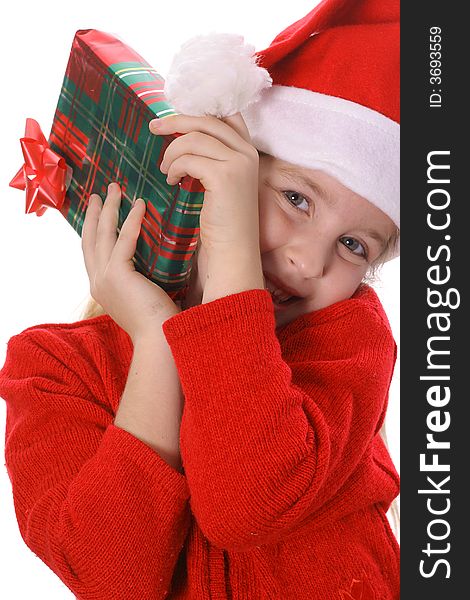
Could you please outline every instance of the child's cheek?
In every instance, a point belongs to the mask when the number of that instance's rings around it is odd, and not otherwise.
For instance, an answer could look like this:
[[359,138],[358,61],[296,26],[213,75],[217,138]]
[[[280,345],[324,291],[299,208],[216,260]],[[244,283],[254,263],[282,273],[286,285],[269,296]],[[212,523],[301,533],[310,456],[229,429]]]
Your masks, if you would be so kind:
[[269,252],[285,245],[287,240],[289,225],[286,221],[286,216],[281,209],[278,202],[275,197],[275,191],[268,189],[263,189],[259,195],[259,212],[260,234],[260,247],[261,253]]

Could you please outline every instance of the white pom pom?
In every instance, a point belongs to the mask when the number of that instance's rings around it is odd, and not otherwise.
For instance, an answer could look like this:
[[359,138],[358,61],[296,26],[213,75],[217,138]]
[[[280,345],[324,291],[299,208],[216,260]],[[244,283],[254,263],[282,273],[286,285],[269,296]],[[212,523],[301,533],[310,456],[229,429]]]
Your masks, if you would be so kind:
[[267,70],[256,64],[255,47],[244,43],[243,37],[235,34],[212,33],[208,35],[194,37],[183,44],[178,54],[175,55],[165,82],[164,93],[169,103],[180,113],[194,116],[213,115],[219,117],[230,116],[245,109],[248,105],[258,100],[262,90],[271,86],[272,80]]

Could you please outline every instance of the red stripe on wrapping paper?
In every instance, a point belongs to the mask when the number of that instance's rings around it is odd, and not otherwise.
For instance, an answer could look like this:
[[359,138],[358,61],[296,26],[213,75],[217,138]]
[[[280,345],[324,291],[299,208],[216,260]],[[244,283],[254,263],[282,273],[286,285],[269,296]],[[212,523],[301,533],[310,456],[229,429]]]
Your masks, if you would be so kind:
[[122,129],[125,135],[128,136],[128,123],[129,119],[130,107],[125,101],[123,104],[123,114]]
[[[153,260],[151,265],[149,265],[149,272],[152,273],[155,267],[155,264],[158,258],[158,254],[156,253],[155,252]],[[176,206],[176,205],[180,190],[179,186],[176,190],[176,193],[172,200],[172,207]],[[164,230],[165,225],[168,226],[170,219],[164,220],[164,224],[163,228]],[[170,213],[170,217],[171,219],[171,215]]]
[[130,112],[131,114],[132,106],[126,102],[126,97],[122,96],[123,101],[121,105],[121,109],[118,122],[118,126],[124,133],[127,137],[131,137],[129,130]]
[[83,132],[60,111],[56,112],[49,140],[64,150],[65,146],[72,154],[71,158],[76,165],[81,168],[83,164],[83,160],[86,156],[86,150],[90,141]]
[[148,127],[148,122],[146,116],[143,112],[144,111],[139,110],[137,115],[138,117],[134,132],[133,141],[136,145],[138,143],[138,139],[141,132],[143,126]]
[[[142,225],[140,236],[149,248],[154,256],[154,261],[161,257],[174,261],[188,261],[193,255],[194,250],[188,250],[186,246],[176,245],[171,245],[170,249],[166,249],[164,243],[161,238],[161,229],[156,237],[155,233],[155,229],[146,227],[145,220]],[[154,263],[148,267],[148,273],[152,273],[155,269]],[[160,239],[159,244],[155,244],[155,239]],[[169,272],[164,274],[170,276]],[[171,274],[172,279],[175,274]],[[176,253],[179,249],[180,253]],[[183,275],[181,279],[185,279]]]
[[133,93],[143,101],[144,99],[149,97],[153,95],[154,96],[159,96],[164,100],[165,98],[162,90],[151,89],[145,90],[147,89],[140,89],[140,85],[139,88],[133,90]]
[[121,110],[119,115],[118,126],[119,129],[122,129],[123,124],[126,110],[127,107],[124,101],[121,105]]
[[154,87],[159,84],[163,87],[164,83],[163,79],[161,80],[156,79],[154,80],[136,81],[136,82],[128,84],[128,87],[133,90],[136,91],[141,88],[149,88]]
[[126,130],[126,134],[129,138],[133,139],[132,132],[133,131],[138,115],[138,110],[136,110],[136,106],[133,104],[132,106],[134,110],[130,111],[129,111],[131,115],[129,119],[129,127],[127,132]]
[[183,261],[188,260],[192,257],[193,253],[194,252],[188,252],[175,255],[175,250],[167,251],[162,247],[164,246],[160,246],[159,251],[159,256],[163,257],[164,258],[172,260],[179,260]]
[[189,263],[194,254],[197,243],[197,239],[192,243],[189,248],[185,246],[167,244],[167,236],[155,235],[155,230],[144,221],[141,231],[141,237],[150,252],[147,256],[147,260],[151,260],[153,264],[145,266],[148,274],[154,274],[160,277],[166,278],[170,278],[172,284],[185,281],[188,273],[187,268],[178,274],[170,272],[172,267],[168,265],[166,271],[160,268],[156,268],[155,264],[162,259],[169,261],[171,263],[180,262],[184,265]]
[[157,95],[158,94],[154,94],[152,95],[150,94],[139,98],[142,102],[149,106],[155,103],[159,103],[166,100],[165,96],[163,94]]
[[[164,100],[163,86],[164,88],[164,80],[153,80],[151,81],[140,81],[132,83],[128,86],[136,95],[140,97],[139,94],[143,94],[142,98],[150,97],[150,94],[144,92],[153,91],[155,95],[161,96]],[[157,90],[154,88],[161,88]]]
[[168,222],[168,229],[169,233],[170,231],[176,235],[181,236],[187,236],[187,238],[194,237],[195,237],[195,229],[186,227],[179,226],[170,222],[169,224]]
[[[155,102],[165,102],[166,98],[163,91],[164,81],[145,81],[141,82],[136,82],[128,86],[140,100],[147,105],[153,104]],[[154,89],[159,87],[162,89],[156,90]],[[150,91],[151,93],[147,93]]]
[[151,221],[155,222],[160,228],[161,230],[161,225],[163,220],[162,216],[158,211],[155,206],[154,207],[151,203],[147,203],[147,210],[146,217],[149,216]]
[[196,244],[188,250],[188,248],[180,249],[174,248],[173,246],[167,247],[162,243],[159,248],[159,254],[164,257],[174,261],[184,261],[189,260],[192,256],[196,248]]
[[200,182],[200,181],[187,176],[188,177],[184,177],[181,181],[181,188],[189,192],[199,192],[204,193],[205,189]]
[[69,130],[73,131],[77,138],[81,139],[81,141],[84,145],[88,145],[88,137],[81,130],[74,126],[72,121],[63,113],[61,111],[57,111],[57,115],[61,122],[64,123]]
[[133,83],[129,84],[129,87],[135,88],[136,86],[149,87],[161,84],[163,87],[165,82],[163,77],[162,77],[155,72],[151,74],[155,77],[154,78],[150,80],[137,81]]
[[129,109],[124,126],[124,132],[127,137],[131,139],[134,143],[138,142],[139,133],[140,133],[143,122],[143,115],[141,111],[134,105],[131,106],[135,109],[133,111]]
[[88,156],[90,163],[90,167],[86,181],[82,191],[82,194],[79,200],[79,210],[82,211],[82,205],[88,203],[89,196],[93,189],[95,184],[95,180],[99,169],[99,165],[101,158],[101,154],[97,155],[97,149],[95,146],[94,151],[92,156]]
[[189,252],[191,255],[191,252],[188,246],[195,246],[197,242],[197,237],[192,240],[182,240],[179,238],[173,238],[170,236],[166,235],[164,236],[160,236],[160,241],[162,246],[166,245],[169,249],[173,249],[181,253],[185,253]]
[[[143,113],[140,107],[137,105],[137,119],[133,135],[132,136],[132,140],[136,145],[138,142],[139,134],[140,134],[144,119]],[[137,89],[144,87],[149,84],[153,86],[156,83],[152,81],[148,82],[137,82],[129,85],[128,88],[137,94]]]
[[[150,204],[148,206],[149,213],[154,220],[160,225],[162,226],[166,225],[169,233],[173,233],[175,235],[189,239],[193,238],[197,236],[199,232],[199,228],[189,227],[185,227],[174,223],[170,221],[166,222],[156,208]],[[172,212],[178,212],[176,209]]]
[[[141,236],[153,254],[156,254],[162,237],[162,233],[163,219],[156,209],[152,204],[148,203],[146,215],[142,224],[141,231]],[[154,265],[149,267],[149,273],[152,272]],[[150,230],[151,236],[149,233]]]
[[[187,236],[185,240],[196,239],[199,232],[199,228],[196,229],[188,227],[184,227],[176,225],[170,222],[166,223],[168,233],[171,232],[179,236]],[[147,207],[147,214],[153,221],[157,223],[160,228],[163,223],[163,217],[153,205],[149,203]]]
[[152,238],[149,233],[149,229],[144,220],[141,227],[140,237],[141,237],[149,248],[152,253],[155,253],[157,250],[159,245],[158,241],[156,242],[155,240],[159,240],[161,236],[161,229],[159,228],[155,229],[154,227],[150,226],[150,230],[152,233]]
[[[118,121],[118,128],[122,130],[127,137],[131,138],[134,143],[138,142],[139,133],[140,133],[144,118],[141,111],[134,111],[134,116],[133,114],[131,121],[129,116],[130,112],[131,112],[125,102],[122,103],[120,113]],[[138,120],[133,133],[132,132],[132,128],[137,116]]]
[[[183,261],[184,260],[189,260],[193,254],[197,244],[197,237],[193,240],[186,240],[190,243],[182,243],[181,240],[174,240],[166,235],[164,237],[159,229],[158,242],[158,254],[171,260]],[[146,238],[147,234],[145,230],[147,229],[145,221],[143,222],[143,237]],[[156,232],[153,228],[149,227],[148,235]],[[150,237],[148,237],[149,243],[150,241]]]
[[142,127],[143,121],[143,116],[141,112],[139,110],[136,126],[134,130],[134,134],[132,138],[132,141],[136,144],[137,144],[139,135]]
[[177,234],[172,235],[168,226],[165,237],[165,242],[170,245],[176,249],[182,250],[183,249],[187,250],[188,246],[189,245],[196,242],[199,236],[193,235],[187,237],[183,237]]
[[[145,222],[143,222],[141,230],[141,238],[147,245],[151,249],[151,253],[155,255],[155,260],[161,257],[174,261],[188,261],[193,255],[194,250],[189,250],[185,247],[177,254],[178,247],[171,246],[169,250],[165,246],[163,242],[161,242],[156,246],[152,239],[151,235],[145,226]],[[149,274],[153,271],[154,267],[149,265]],[[156,232],[152,231],[153,235]]]

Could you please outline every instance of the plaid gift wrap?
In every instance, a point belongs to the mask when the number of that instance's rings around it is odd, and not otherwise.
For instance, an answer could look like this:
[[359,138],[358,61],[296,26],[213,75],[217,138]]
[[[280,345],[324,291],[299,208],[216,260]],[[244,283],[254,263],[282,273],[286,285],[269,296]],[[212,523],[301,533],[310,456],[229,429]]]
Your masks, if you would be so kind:
[[[163,92],[164,80],[143,58],[115,37],[93,29],[76,31],[49,139],[49,148],[64,159],[71,178],[62,204],[56,206],[80,236],[89,196],[96,192],[104,199],[109,182],[118,181],[122,190],[122,201],[119,213],[118,232],[136,198],[143,198],[148,206],[134,256],[135,269],[165,289],[175,301],[184,297],[189,277],[191,260],[197,245],[199,229],[199,217],[203,200],[203,187],[199,182],[189,177],[183,178],[179,185],[169,186],[159,168],[165,150],[175,136],[155,136],[148,131],[149,120],[177,113],[166,101]],[[25,180],[28,175],[24,167],[17,173]],[[39,217],[45,210],[45,206],[36,211]]]

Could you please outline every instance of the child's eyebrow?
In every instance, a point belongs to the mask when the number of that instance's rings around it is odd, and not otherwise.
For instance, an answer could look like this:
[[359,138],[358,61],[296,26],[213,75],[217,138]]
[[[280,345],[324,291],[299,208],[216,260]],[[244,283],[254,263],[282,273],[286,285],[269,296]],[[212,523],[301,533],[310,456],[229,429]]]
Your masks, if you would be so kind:
[[281,173],[295,183],[301,182],[307,187],[315,194],[321,197],[324,202],[332,207],[335,203],[335,199],[329,196],[323,188],[316,183],[311,180],[306,176],[291,168],[287,166],[280,166],[279,169]]
[[381,235],[378,231],[371,229],[364,229],[366,230],[362,230],[365,234],[376,240],[380,245],[380,251],[383,252],[387,246],[389,242],[389,240],[388,240]]

